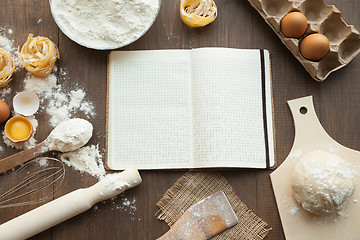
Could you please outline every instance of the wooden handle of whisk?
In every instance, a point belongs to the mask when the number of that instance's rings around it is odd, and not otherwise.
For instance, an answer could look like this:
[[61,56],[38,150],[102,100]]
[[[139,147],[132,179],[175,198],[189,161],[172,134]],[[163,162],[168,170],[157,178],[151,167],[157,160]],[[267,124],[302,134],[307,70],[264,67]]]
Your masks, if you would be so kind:
[[22,151],[15,154],[2,159],[0,159],[0,173],[2,173],[28,161],[44,153],[49,151],[49,149],[45,147],[43,142],[39,144],[38,144],[33,148]]
[[77,215],[91,208],[96,203],[113,197],[128,189],[136,186],[142,182],[140,175],[136,169],[131,168],[123,171],[124,172],[107,175],[96,184],[88,188],[76,190],[35,209],[7,222],[1,225],[0,226],[0,238],[8,240],[26,239],[60,223]]

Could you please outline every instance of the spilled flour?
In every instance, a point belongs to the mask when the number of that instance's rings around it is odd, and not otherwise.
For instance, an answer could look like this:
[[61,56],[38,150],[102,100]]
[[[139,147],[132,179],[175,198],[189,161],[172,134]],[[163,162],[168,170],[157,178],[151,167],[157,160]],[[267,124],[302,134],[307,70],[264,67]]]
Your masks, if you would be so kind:
[[2,48],[4,49],[10,54],[14,61],[16,67],[15,71],[18,71],[20,64],[20,62],[17,57],[16,50],[17,52],[17,47],[14,46],[14,40],[11,39],[13,32],[14,31],[10,28],[4,27],[0,27],[0,48]]
[[[43,78],[28,74],[24,80],[24,90],[34,91],[40,98],[40,106],[39,112],[45,111],[49,115],[50,119],[49,121],[51,126],[55,127],[60,123],[68,120],[80,112],[84,113],[88,117],[96,116],[92,102],[86,100],[86,93],[84,89],[78,86],[68,92],[64,92],[62,85],[57,82],[60,80],[67,80],[67,73],[62,69],[59,70],[59,79],[55,76],[56,72],[51,74],[47,77]],[[35,117],[31,116],[29,120],[32,124],[34,133],[30,139],[30,140],[24,143],[14,143],[8,140],[3,131],[3,137],[4,141],[7,146],[19,149],[27,149],[32,148],[36,145],[36,141],[34,137],[38,123]],[[12,90],[8,87],[0,92],[2,96],[7,96]]]
[[[39,96],[40,102],[40,108],[36,114],[28,117],[33,127],[33,134],[29,140],[23,143],[13,143],[6,137],[4,131],[1,132],[5,144],[9,147],[20,149],[31,149],[37,144],[36,137],[36,132],[41,130],[42,124],[48,124],[54,128],[58,126],[63,122],[78,116],[79,114],[83,116],[87,119],[94,117],[96,113],[92,102],[87,99],[86,90],[78,84],[70,86],[70,90],[67,84],[66,91],[62,83],[69,83],[73,82],[64,69],[58,69],[54,68],[53,72],[47,77],[41,78],[28,73],[24,79],[14,79],[14,81],[22,81],[24,90],[34,91]],[[100,180],[106,178],[107,174],[103,163],[101,155],[98,144],[81,147],[73,152],[72,149],[61,149],[70,151],[59,155],[61,161],[68,166],[82,173],[86,173]],[[4,28],[0,27],[0,48],[4,48],[14,59],[16,66],[16,72],[21,68],[16,53],[17,49],[14,45],[14,40],[11,39],[14,32],[11,28]],[[121,210],[129,213],[133,220],[136,209],[136,200],[127,198],[122,193],[119,198],[113,198],[107,201],[111,203],[113,210]],[[8,102],[11,108],[12,95],[15,95],[10,85],[0,88],[0,98]],[[73,136],[63,136],[58,133],[57,138],[63,138],[65,144],[74,140],[69,140]],[[46,167],[48,163],[46,159],[39,160],[39,166]],[[45,113],[41,120],[46,119],[46,122],[38,122],[37,118],[40,113]],[[0,145],[0,153],[5,151],[4,147]],[[150,9],[142,9],[146,12]],[[50,145],[44,147],[55,147]],[[72,132],[76,134],[77,130]],[[41,19],[37,22],[40,23]],[[38,125],[40,126],[38,131]]]
[[[110,200],[111,206],[111,210],[113,211],[117,210],[121,211],[126,212],[130,215],[130,220],[136,221],[134,220],[136,220],[140,221],[141,219],[135,216],[135,214],[137,210],[136,202],[137,202],[135,197],[133,198],[128,198],[125,193],[122,193],[118,195],[118,196],[106,201],[103,201],[102,204],[107,204]],[[102,206],[101,204],[98,204],[93,207],[96,212],[101,210]]]
[[[62,85],[58,83],[58,79],[54,73],[45,78],[42,78],[29,74],[27,76],[24,80],[25,90],[33,91],[39,95],[43,108],[47,113],[50,117],[50,123],[52,127],[56,126],[60,123],[73,117],[75,113],[83,112],[87,116],[93,117],[95,115],[94,108],[92,102],[86,100],[86,93],[84,89],[78,86],[74,89],[67,92],[64,91]],[[60,80],[66,79],[66,72],[61,69],[60,72]],[[47,105],[44,106],[44,100],[47,100]]]
[[0,88],[0,98],[2,98],[2,99],[9,95],[11,92],[11,88],[9,86],[5,86],[5,87]]
[[135,220],[135,213],[137,209],[136,204],[136,200],[135,198],[131,199],[129,199],[124,195],[126,194],[122,193],[119,198],[115,198],[111,199],[111,201],[114,207],[113,206],[112,210],[121,210],[129,213],[131,220]]
[[100,154],[98,145],[93,145],[89,146],[86,146],[72,152],[64,153],[60,155],[60,159],[67,165],[83,173],[85,172],[99,179],[105,175],[106,173],[102,159],[102,155]]

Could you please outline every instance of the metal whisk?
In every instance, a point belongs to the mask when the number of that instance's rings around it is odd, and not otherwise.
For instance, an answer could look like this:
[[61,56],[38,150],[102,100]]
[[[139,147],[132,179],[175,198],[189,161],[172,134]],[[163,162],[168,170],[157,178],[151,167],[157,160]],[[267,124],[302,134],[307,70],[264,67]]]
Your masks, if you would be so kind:
[[63,182],[65,175],[65,168],[63,163],[57,159],[49,157],[42,157],[30,161],[21,166],[20,168],[10,174],[12,176],[6,176],[11,178],[12,182],[15,182],[15,185],[3,193],[0,192],[0,209],[5,208],[21,206],[39,203],[52,199]]

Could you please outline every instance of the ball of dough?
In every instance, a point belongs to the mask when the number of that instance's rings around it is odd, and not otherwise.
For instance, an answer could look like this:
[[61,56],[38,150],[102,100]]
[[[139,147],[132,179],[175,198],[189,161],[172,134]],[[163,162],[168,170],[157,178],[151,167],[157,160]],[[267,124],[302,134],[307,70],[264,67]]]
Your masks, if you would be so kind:
[[339,212],[344,208],[351,196],[354,190],[354,178],[351,170],[347,163],[341,158],[335,154],[318,150],[316,150],[306,154],[306,155],[297,161],[291,177],[291,185],[293,192],[295,198],[302,208],[312,213],[320,216],[324,216]]

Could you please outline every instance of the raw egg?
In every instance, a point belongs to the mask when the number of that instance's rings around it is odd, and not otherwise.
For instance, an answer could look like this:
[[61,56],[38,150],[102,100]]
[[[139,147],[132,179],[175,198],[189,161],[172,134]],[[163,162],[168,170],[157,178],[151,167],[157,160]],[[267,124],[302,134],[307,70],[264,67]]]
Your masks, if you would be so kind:
[[29,116],[34,114],[39,108],[39,99],[37,95],[34,92],[30,91],[24,91],[17,93],[13,99],[13,105],[15,112],[16,112],[24,116]]
[[322,34],[316,33],[309,35],[303,39],[300,45],[300,52],[304,58],[305,58],[312,61],[318,61],[325,57],[329,51],[330,47],[330,43],[327,37]]
[[5,135],[13,142],[23,142],[27,140],[32,136],[33,130],[31,122],[26,118],[21,116],[16,116],[8,120],[8,121],[5,126]]
[[5,102],[1,100],[0,101],[0,123],[1,123],[7,120],[10,115],[10,110],[6,102]]
[[302,13],[298,12],[292,12],[288,14],[281,20],[280,28],[281,26],[281,31],[283,35],[289,38],[299,38],[304,35],[307,29],[307,19]]

